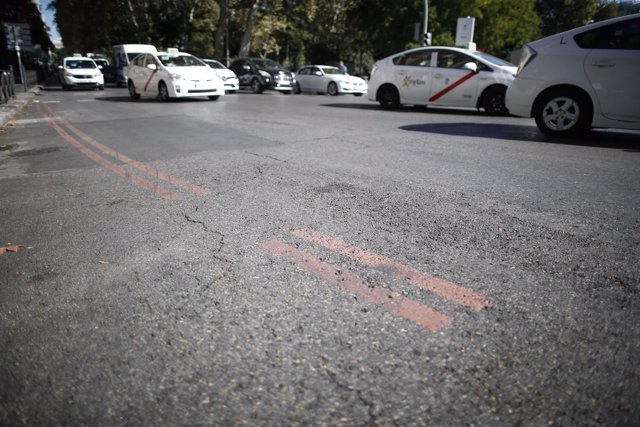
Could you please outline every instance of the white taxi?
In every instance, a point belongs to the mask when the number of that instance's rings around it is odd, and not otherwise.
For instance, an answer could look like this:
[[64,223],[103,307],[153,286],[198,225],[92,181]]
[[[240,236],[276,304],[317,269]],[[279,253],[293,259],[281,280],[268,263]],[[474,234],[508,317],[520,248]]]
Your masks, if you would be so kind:
[[104,90],[104,78],[101,70],[92,58],[79,56],[65,57],[62,64],[58,67],[59,71],[59,77],[63,90],[70,90],[73,88],[88,88]]
[[552,137],[561,137],[577,135],[597,127],[640,130],[640,84],[638,80],[640,73],[640,13],[611,19],[581,27],[529,43],[524,46],[524,52],[516,78],[507,95],[507,106],[513,115],[525,117],[534,117],[540,131]]
[[505,104],[505,93],[514,78],[517,67],[506,61],[482,52],[466,49],[450,47],[425,47],[408,50],[377,61],[374,65],[368,85],[368,96],[370,100],[379,102],[382,107],[395,108],[403,104],[411,104],[419,106],[465,107],[482,109],[489,114],[503,115],[508,113]]
[[225,93],[224,83],[217,75],[215,71],[195,56],[170,48],[167,52],[149,53],[142,53],[136,56],[127,68],[127,85],[132,99],[138,99],[141,95],[157,97],[165,101],[174,98],[207,96],[210,100],[216,100]]

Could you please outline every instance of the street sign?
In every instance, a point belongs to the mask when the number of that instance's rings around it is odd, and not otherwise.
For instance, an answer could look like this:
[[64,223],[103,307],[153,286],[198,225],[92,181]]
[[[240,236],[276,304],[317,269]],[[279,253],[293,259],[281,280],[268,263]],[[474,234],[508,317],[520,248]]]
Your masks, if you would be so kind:
[[7,47],[9,51],[13,51],[32,52],[33,50],[30,28],[28,24],[18,23],[4,23],[4,27],[7,40]]

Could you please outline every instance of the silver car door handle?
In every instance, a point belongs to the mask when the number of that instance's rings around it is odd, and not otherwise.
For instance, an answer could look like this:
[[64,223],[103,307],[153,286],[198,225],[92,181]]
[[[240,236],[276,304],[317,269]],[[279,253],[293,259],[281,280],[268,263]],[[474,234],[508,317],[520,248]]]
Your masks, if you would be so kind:
[[443,77],[443,74],[437,73],[434,76],[434,78],[439,79]]

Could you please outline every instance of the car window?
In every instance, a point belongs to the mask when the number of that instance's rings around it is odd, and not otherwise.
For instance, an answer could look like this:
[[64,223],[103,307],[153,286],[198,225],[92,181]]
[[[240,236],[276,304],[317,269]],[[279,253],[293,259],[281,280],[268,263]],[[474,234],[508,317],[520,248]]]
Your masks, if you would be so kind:
[[202,66],[207,66],[202,61],[191,55],[174,55],[165,54],[161,55],[158,55],[158,58],[162,64],[162,65],[170,67],[179,67]]
[[68,60],[70,61],[66,61],[66,63],[65,68],[70,69],[83,69],[96,68],[96,67],[95,63],[91,60]]
[[253,61],[256,65],[257,66],[261,68],[274,69],[281,69],[282,67],[276,62],[272,60],[268,59],[258,58],[260,59],[254,59]]
[[300,70],[298,74],[303,75],[309,75],[310,73],[310,69],[308,68],[304,68]]
[[406,65],[411,66],[430,67],[431,63],[432,51],[428,50],[419,50],[404,54],[393,59],[394,65]]
[[131,62],[132,65],[139,66],[144,66],[144,63],[145,55],[141,55],[134,57],[132,61]]
[[156,65],[156,67],[160,65],[153,55],[149,54],[147,56],[146,54],[145,64],[147,65],[152,64]]
[[209,60],[211,61],[207,61],[207,63],[211,68],[218,69],[222,69],[227,68],[217,61]]
[[331,75],[336,75],[334,74],[341,75],[347,74],[341,71],[336,67],[322,67],[324,74]]
[[638,18],[612,24],[577,34],[574,39],[580,48],[590,49],[640,50],[640,18]]
[[453,51],[438,51],[437,62],[437,67],[442,68],[463,69],[465,64],[469,62],[479,63],[472,58],[462,53]]

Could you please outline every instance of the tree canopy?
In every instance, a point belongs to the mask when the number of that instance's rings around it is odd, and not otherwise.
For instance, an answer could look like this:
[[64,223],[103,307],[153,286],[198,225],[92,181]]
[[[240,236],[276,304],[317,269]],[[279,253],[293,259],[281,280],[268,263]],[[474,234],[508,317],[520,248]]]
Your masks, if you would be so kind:
[[[228,57],[252,55],[270,57],[293,69],[308,63],[334,63],[341,59],[349,63],[352,70],[363,74],[367,72],[374,60],[420,44],[421,40],[414,40],[416,25],[422,26],[425,0],[114,0],[53,0],[50,6],[55,12],[55,19],[67,54],[74,52],[110,52],[112,45],[127,43],[150,43],[160,48],[177,47],[200,57],[213,57],[224,61]],[[475,41],[479,49],[507,59],[510,53],[527,42],[548,34],[576,27],[592,20],[606,19],[615,13],[615,7],[604,0],[493,0],[430,0],[428,30],[433,34],[433,45],[454,45],[457,18],[468,16],[476,17]]]

